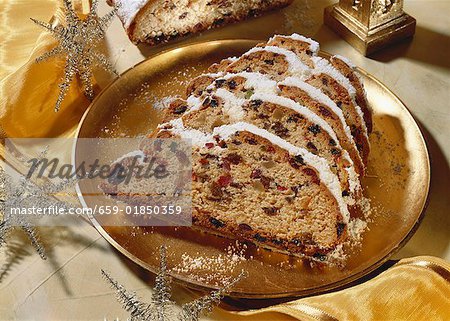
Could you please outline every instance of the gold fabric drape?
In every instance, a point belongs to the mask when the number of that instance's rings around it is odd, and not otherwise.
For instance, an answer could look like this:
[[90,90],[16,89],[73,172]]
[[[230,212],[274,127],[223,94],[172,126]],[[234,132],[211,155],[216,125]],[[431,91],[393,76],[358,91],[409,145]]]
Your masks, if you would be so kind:
[[3,131],[2,136],[13,138],[56,137],[68,135],[78,123],[89,104],[88,100],[84,97],[77,81],[73,83],[59,113],[54,113],[54,107],[59,91],[58,85],[64,75],[64,58],[59,57],[37,64],[34,59],[56,46],[56,41],[48,32],[44,32],[28,18],[32,17],[44,21],[49,21],[55,12],[55,18],[62,20],[63,16],[58,5],[58,1],[52,0],[26,1],[14,1],[0,0],[0,127]]
[[[44,33],[27,18],[32,17],[42,20],[49,20],[53,11],[61,20],[61,13],[56,0],[22,1],[12,1],[0,0],[0,124],[6,137],[53,137],[68,136],[73,131],[89,103],[84,97],[78,83],[73,83],[60,112],[56,114],[53,109],[58,93],[58,84],[63,74],[64,62],[62,58],[38,64],[34,61],[36,57],[54,47],[56,42],[48,33]],[[232,313],[224,311],[217,313],[228,320],[276,320],[281,314],[300,320],[450,320],[450,265],[441,259],[430,257],[418,257],[403,260],[374,279],[348,289],[328,294],[297,300],[263,309]]]
[[285,314],[302,321],[373,320],[450,320],[450,264],[441,259],[430,257],[417,257],[409,259],[403,259],[395,265],[375,278],[364,283],[341,291],[298,300],[260,310],[238,313],[243,316],[252,316],[254,320],[258,320],[258,315],[267,312],[275,312]]

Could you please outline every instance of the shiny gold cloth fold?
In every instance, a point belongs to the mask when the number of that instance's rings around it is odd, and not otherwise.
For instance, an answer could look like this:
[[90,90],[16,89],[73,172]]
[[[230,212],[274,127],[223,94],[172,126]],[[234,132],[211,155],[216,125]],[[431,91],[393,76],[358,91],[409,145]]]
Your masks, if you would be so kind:
[[293,301],[264,309],[241,312],[237,313],[242,316],[252,317],[252,320],[258,320],[258,315],[274,312],[287,315],[299,320],[305,321],[368,320],[450,320],[450,264],[442,259],[431,257],[417,257],[402,260],[378,276],[362,284],[340,291]]
[[48,138],[65,136],[69,135],[77,125],[89,103],[82,93],[77,79],[73,82],[59,113],[54,113],[54,107],[59,91],[59,85],[64,73],[65,57],[55,57],[39,64],[35,62],[36,58],[56,46],[56,41],[48,32],[44,32],[28,18],[32,17],[45,21],[51,20],[54,12],[56,17],[61,19],[63,16],[56,0],[22,1],[14,1],[0,0],[0,55],[0,127],[3,137],[20,138],[44,137]]

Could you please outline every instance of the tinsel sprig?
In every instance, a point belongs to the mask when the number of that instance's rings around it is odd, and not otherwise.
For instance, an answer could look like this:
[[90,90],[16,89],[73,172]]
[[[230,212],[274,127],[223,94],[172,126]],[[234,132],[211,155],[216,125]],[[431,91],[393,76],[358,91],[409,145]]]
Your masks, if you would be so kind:
[[160,247],[160,265],[158,273],[155,280],[155,285],[153,294],[152,299],[152,304],[155,310],[155,314],[156,320],[161,321],[165,320],[165,316],[167,316],[169,312],[168,311],[169,306],[173,303],[170,299],[171,295],[170,276],[168,275],[167,262],[167,250],[165,246]]
[[131,320],[135,321],[145,320],[149,320],[150,316],[151,306],[141,301],[136,295],[136,293],[127,291],[124,287],[111,277],[109,273],[103,270],[100,271],[105,279],[116,292],[117,300],[122,303],[125,310],[130,313]]
[[182,307],[182,311],[179,318],[180,321],[198,321],[201,315],[211,313],[214,307],[219,304],[223,297],[228,293],[229,293],[230,289],[245,277],[246,273],[242,271],[239,276],[231,281],[221,288],[217,290],[213,291],[209,294],[204,296],[189,303],[184,304]]

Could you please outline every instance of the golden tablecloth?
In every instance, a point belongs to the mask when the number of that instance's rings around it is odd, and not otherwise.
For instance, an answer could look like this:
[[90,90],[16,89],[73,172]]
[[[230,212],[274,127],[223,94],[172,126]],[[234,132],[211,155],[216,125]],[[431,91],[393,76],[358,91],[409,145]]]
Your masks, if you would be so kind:
[[[275,33],[298,32],[312,37],[319,41],[324,50],[346,56],[381,80],[403,100],[423,126],[432,159],[433,177],[429,207],[422,225],[413,238],[395,257],[400,258],[422,255],[432,255],[436,257],[417,257],[411,260],[404,260],[372,280],[347,290],[304,299],[273,307],[266,311],[251,311],[236,315],[217,308],[209,318],[213,320],[289,320],[293,317],[302,320],[441,320],[450,319],[450,305],[449,264],[444,261],[450,258],[449,240],[450,220],[448,215],[450,178],[448,161],[450,157],[450,78],[449,74],[450,26],[449,16],[450,1],[406,1],[405,10],[419,21],[414,42],[400,44],[375,55],[372,59],[364,58],[322,24],[323,8],[333,2],[297,0],[291,7],[264,17],[165,46],[169,48],[187,42],[213,39],[236,38],[236,33],[242,38],[263,39]],[[148,283],[141,271],[114,252],[92,227],[80,221],[72,228],[45,229],[43,237],[50,254],[49,262],[42,261],[18,239],[17,247],[21,249],[8,275],[0,275],[0,320],[97,320],[105,317],[126,319],[127,315],[115,301],[114,294],[101,279],[99,271],[104,267],[131,290],[148,299],[150,294]],[[62,61],[53,61],[37,66],[32,59],[54,45],[54,41],[28,20],[30,16],[47,22],[56,10],[55,0],[25,1],[0,0],[0,118],[4,131],[10,136],[69,136],[88,105],[74,84],[61,113],[55,114],[53,108],[57,93],[54,89],[59,81]],[[107,33],[106,45],[112,61],[120,73],[161,48],[136,47],[128,41],[117,19]],[[179,304],[191,299],[196,295],[185,289],[176,287],[174,299]],[[251,308],[255,304],[233,300],[227,308]],[[96,75],[100,88],[110,80],[102,75]],[[100,12],[104,14],[110,9],[102,2]],[[3,253],[0,258],[7,259]]]

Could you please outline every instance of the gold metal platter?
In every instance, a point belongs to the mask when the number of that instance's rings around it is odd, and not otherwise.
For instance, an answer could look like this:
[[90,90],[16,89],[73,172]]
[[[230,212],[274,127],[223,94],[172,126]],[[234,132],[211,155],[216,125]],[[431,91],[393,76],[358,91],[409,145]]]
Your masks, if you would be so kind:
[[[369,74],[360,69],[374,115],[374,131],[370,138],[372,147],[367,177],[362,180],[366,196],[370,199],[373,210],[368,230],[363,237],[361,249],[350,254],[345,267],[312,267],[299,259],[257,248],[251,245],[246,246],[221,237],[204,234],[185,228],[165,228],[109,226],[107,221],[92,221],[96,228],[111,244],[130,259],[153,272],[158,269],[158,248],[163,244],[168,247],[168,262],[173,278],[182,284],[198,289],[212,289],[244,269],[249,275],[234,287],[231,296],[246,298],[272,298],[311,295],[341,287],[370,273],[385,262],[406,243],[418,227],[425,208],[430,182],[430,169],[429,158],[425,142],[418,126],[406,107],[391,91]],[[155,102],[165,97],[181,94],[189,79],[204,72],[209,65],[226,57],[240,55],[258,42],[247,40],[225,40],[190,45],[161,53],[150,58],[124,73],[98,96],[80,124],[78,138],[136,137],[145,135],[158,125],[162,113]],[[80,185],[80,200],[87,206],[93,206],[83,193],[88,186]],[[75,145],[75,159],[80,152]],[[102,151],[111,154],[118,151]]]

